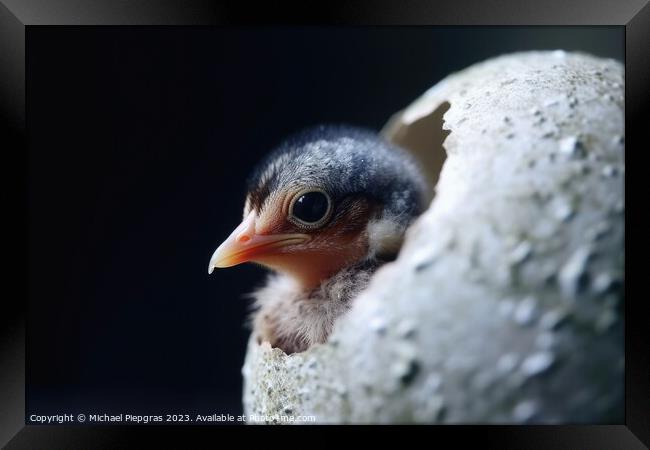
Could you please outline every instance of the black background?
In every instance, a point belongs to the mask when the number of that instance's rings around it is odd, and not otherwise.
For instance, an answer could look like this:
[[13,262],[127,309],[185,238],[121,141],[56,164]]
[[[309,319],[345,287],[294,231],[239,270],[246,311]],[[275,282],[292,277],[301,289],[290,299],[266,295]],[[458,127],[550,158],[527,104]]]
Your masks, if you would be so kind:
[[29,149],[29,300],[27,342],[27,414],[83,413],[241,413],[241,369],[248,331],[243,328],[248,302],[241,297],[262,281],[263,270],[249,264],[207,274],[207,264],[214,249],[239,221],[243,205],[245,176],[260,158],[290,132],[321,122],[344,122],[379,129],[389,117],[450,72],[497,54],[529,49],[579,50],[623,60],[623,29],[619,27],[403,28],[224,28],[38,27],[27,30],[27,94]]

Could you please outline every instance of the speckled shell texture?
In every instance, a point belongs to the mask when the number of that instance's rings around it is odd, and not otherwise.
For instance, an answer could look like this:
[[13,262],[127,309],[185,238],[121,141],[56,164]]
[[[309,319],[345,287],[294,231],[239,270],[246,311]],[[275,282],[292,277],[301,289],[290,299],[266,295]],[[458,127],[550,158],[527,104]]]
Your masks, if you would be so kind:
[[312,415],[319,423],[535,423],[622,422],[624,386],[623,318],[624,246],[624,159],[623,66],[617,61],[561,51],[514,53],[478,63],[441,81],[392,120],[388,137],[433,113],[448,101],[441,128],[450,132],[443,143],[447,156],[430,207],[408,231],[406,242],[397,260],[381,268],[347,315],[340,319],[329,342],[291,356],[251,340],[243,370],[245,412],[271,423],[283,423],[282,416]]

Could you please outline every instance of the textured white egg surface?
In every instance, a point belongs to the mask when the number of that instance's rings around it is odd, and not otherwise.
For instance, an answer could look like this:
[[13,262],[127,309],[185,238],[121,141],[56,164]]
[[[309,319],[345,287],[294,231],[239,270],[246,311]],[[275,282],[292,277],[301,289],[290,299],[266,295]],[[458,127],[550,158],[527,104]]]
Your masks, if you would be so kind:
[[430,207],[410,229],[398,260],[381,268],[347,314],[339,320],[329,342],[292,356],[250,340],[244,368],[244,411],[266,423],[286,423],[286,417],[312,416],[320,423],[623,423],[624,368],[623,297],[624,269],[624,167],[623,66],[617,61],[561,51],[514,53],[487,60],[447,77],[390,120],[383,134],[405,147],[410,130],[428,123],[433,129],[430,141],[410,149],[423,160],[444,161]]

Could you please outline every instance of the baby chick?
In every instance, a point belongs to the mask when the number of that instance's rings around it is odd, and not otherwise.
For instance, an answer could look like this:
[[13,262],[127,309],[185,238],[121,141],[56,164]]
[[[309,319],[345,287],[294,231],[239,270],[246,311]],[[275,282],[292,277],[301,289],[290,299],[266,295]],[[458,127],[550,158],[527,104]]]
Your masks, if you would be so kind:
[[371,276],[380,265],[395,258],[402,242],[405,230],[424,209],[429,187],[415,163],[406,152],[390,144],[374,132],[346,126],[318,126],[292,136],[271,153],[257,168],[249,179],[242,222],[212,255],[208,271],[248,262],[258,263],[273,270],[265,286],[253,293],[256,309],[253,318],[253,330],[259,342],[266,341],[288,353],[303,351],[312,345],[326,341],[336,319],[349,309],[354,298],[368,283]]

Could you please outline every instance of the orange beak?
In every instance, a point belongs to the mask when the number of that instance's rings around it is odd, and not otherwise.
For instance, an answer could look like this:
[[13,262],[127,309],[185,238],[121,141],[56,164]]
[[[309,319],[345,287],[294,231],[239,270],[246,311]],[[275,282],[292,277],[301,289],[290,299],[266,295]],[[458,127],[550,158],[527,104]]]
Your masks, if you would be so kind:
[[220,246],[216,250],[212,256],[209,264],[208,273],[211,274],[215,268],[224,268],[255,260],[261,257],[266,257],[277,253],[279,249],[291,245],[299,244],[307,242],[311,236],[304,234],[286,234],[264,235],[258,234],[255,229],[255,214],[252,210],[249,214],[242,222]]

